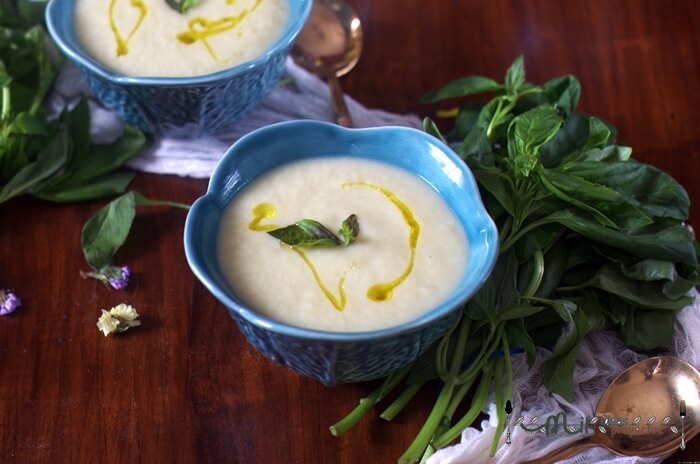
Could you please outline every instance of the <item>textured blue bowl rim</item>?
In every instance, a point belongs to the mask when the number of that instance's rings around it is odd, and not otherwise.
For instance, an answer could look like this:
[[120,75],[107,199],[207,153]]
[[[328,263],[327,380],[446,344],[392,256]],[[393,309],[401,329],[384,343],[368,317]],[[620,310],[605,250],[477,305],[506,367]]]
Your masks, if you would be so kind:
[[[271,59],[282,51],[291,46],[309,16],[313,0],[287,0],[290,5],[295,2],[301,4],[301,15],[291,16],[284,32],[267,51],[257,58],[227,69],[208,74],[188,77],[153,77],[125,76],[110,70],[91,57],[87,52],[73,48],[59,32],[57,25],[62,15],[67,14],[59,6],[67,1],[73,4],[75,0],[50,0],[46,8],[45,17],[48,31],[54,41],[62,51],[73,61],[105,79],[123,85],[180,86],[194,86],[224,80],[237,75],[243,74],[258,67],[265,66]],[[70,24],[73,25],[73,15],[71,9]]]
[[[296,120],[272,124],[253,131],[243,136],[228,149],[215,168],[210,180],[206,194],[196,200],[187,215],[184,231],[184,244],[186,259],[194,274],[211,293],[231,311],[254,325],[281,335],[319,342],[342,343],[355,343],[363,341],[374,341],[414,332],[447,316],[458,307],[462,305],[481,288],[491,273],[495,265],[499,250],[498,231],[482,202],[476,182],[470,170],[451,148],[436,138],[414,128],[389,126],[357,129],[351,129],[324,122],[308,120]],[[315,126],[335,131],[364,132],[379,136],[384,132],[405,132],[407,136],[423,138],[442,152],[462,170],[467,190],[471,191],[474,203],[473,216],[487,231],[485,260],[488,264],[479,283],[464,294],[453,294],[446,300],[420,317],[405,323],[377,330],[361,332],[334,332],[304,328],[284,323],[265,316],[236,302],[223,290],[210,279],[196,252],[197,245],[193,240],[195,229],[192,218],[201,207],[210,199],[218,197],[228,175],[238,146],[249,143],[251,139],[273,137],[277,131],[292,130],[305,131]]]

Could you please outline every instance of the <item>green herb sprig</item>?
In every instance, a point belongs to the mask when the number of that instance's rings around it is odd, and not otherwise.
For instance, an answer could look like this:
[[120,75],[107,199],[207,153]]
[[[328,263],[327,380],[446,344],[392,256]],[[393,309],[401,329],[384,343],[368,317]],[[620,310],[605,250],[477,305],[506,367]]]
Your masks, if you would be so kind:
[[[505,423],[504,407],[512,392],[511,348],[525,350],[529,366],[534,365],[536,345],[551,349],[552,355],[543,365],[543,382],[549,390],[571,400],[573,393],[572,379],[579,345],[588,332],[615,328],[628,346],[641,351],[670,348],[676,312],[693,301],[686,293],[699,282],[697,247],[684,223],[688,216],[689,198],[683,187],[664,171],[631,159],[631,148],[615,142],[615,128],[601,119],[575,111],[581,91],[578,79],[568,74],[537,86],[526,81],[523,58],[519,56],[507,71],[503,84],[479,75],[460,79],[424,96],[424,103],[489,92],[494,96],[486,103],[467,103],[460,107],[453,128],[445,138],[430,119],[424,121],[424,130],[453,145],[475,175],[486,207],[500,230],[500,255],[492,274],[478,293],[466,304],[456,325],[437,343],[412,364],[386,379],[381,387],[330,429],[336,436],[345,432],[390,391],[404,382],[406,390],[379,416],[391,421],[423,385],[437,379],[444,384],[425,423],[399,462],[404,463],[422,462],[436,450],[453,442],[476,418],[493,391],[499,422],[490,452],[495,454]],[[454,415],[473,385],[477,388],[467,412],[460,418]]]
[[29,195],[53,202],[71,202],[110,196],[124,192],[135,174],[118,171],[126,162],[146,147],[149,141],[144,134],[128,127],[122,136],[113,143],[106,145],[93,144],[89,138],[90,118],[87,102],[83,100],[73,110],[64,112],[58,120],[48,121],[43,108],[43,102],[53,83],[61,62],[42,24],[44,2],[23,0],[0,0],[0,203],[21,195]]
[[86,260],[93,271],[82,273],[84,277],[94,278],[101,281],[106,285],[119,290],[123,289],[127,286],[131,272],[128,266],[116,266],[112,260],[115,254],[128,238],[135,215],[137,206],[166,206],[189,210],[189,205],[173,202],[149,199],[137,192],[129,191],[113,200],[99,210],[84,224],[81,234],[81,246]]
[[172,8],[180,13],[185,13],[191,8],[195,6],[201,2],[201,0],[166,0],[166,3]]
[[352,214],[342,222],[341,226],[336,235],[320,222],[312,219],[304,219],[287,226],[268,231],[270,235],[290,246],[307,248],[323,246],[324,247],[347,246],[355,242],[360,230],[359,223],[355,214]]

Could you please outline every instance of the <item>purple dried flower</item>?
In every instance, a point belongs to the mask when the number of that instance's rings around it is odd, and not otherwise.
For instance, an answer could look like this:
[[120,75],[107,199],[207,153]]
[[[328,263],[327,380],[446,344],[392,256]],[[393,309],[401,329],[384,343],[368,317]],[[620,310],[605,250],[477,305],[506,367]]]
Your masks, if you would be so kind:
[[119,290],[125,289],[129,282],[131,274],[130,268],[128,266],[124,266],[120,268],[121,276],[117,279],[112,278],[108,278],[109,283],[114,289]]
[[13,291],[7,290],[0,290],[0,315],[7,315],[15,311],[17,307],[21,306],[21,301],[17,295]]
[[[106,286],[118,290],[122,290],[126,288],[129,283],[131,272],[128,266],[117,267],[115,266],[108,266],[96,272],[87,272],[79,271],[82,278],[93,278],[102,282]],[[113,277],[117,273],[119,277]]]

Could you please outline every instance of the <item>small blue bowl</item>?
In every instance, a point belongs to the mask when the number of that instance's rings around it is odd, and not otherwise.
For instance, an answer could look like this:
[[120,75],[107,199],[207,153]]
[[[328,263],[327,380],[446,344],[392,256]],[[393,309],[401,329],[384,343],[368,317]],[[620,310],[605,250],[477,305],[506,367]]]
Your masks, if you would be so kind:
[[[446,332],[456,320],[465,301],[477,291],[489,275],[498,255],[498,232],[483,205],[473,175],[449,147],[430,135],[414,129],[394,127],[363,129],[350,129],[315,121],[292,121],[264,127],[243,137],[230,148],[219,163],[210,181],[207,193],[194,203],[186,219],[184,241],[187,260],[194,273],[210,292],[223,303],[250,343],[268,358],[328,385],[381,378],[413,361]],[[439,193],[459,219],[467,236],[469,247],[467,268],[457,288],[447,300],[413,321],[381,330],[355,333],[328,332],[297,327],[278,322],[258,313],[243,302],[230,287],[220,268],[217,256],[217,237],[222,213],[231,200],[252,181],[268,171],[288,162],[311,158],[339,156],[372,159],[402,168],[421,177]]]
[[189,137],[204,134],[216,134],[225,130],[256,107],[259,102],[276,86],[284,70],[284,64],[295,39],[308,17],[313,0],[289,0],[289,16],[282,35],[265,53],[256,59],[215,73],[192,77],[131,77],[118,74],[108,69],[83,50],[75,34],[73,14],[75,0],[50,0],[46,10],[46,20],[49,33],[62,52],[77,64],[93,94],[108,108],[114,111],[128,123],[147,132]]

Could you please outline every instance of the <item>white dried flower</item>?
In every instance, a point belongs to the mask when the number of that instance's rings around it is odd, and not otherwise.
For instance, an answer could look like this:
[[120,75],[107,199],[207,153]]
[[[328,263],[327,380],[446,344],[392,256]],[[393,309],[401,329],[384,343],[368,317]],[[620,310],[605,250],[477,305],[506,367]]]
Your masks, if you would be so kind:
[[107,311],[102,309],[102,314],[98,320],[97,325],[98,329],[103,332],[104,336],[108,336],[112,333],[125,331],[132,327],[141,325],[141,323],[138,319],[139,315],[132,306],[124,304],[120,304]]

